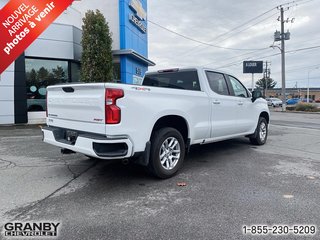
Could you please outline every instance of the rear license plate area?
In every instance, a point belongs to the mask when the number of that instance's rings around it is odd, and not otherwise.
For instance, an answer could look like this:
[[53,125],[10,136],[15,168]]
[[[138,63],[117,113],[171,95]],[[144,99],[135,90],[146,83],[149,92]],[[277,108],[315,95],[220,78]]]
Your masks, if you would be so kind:
[[65,139],[66,140],[72,144],[75,144],[76,141],[78,136],[78,132],[69,130],[66,130]]

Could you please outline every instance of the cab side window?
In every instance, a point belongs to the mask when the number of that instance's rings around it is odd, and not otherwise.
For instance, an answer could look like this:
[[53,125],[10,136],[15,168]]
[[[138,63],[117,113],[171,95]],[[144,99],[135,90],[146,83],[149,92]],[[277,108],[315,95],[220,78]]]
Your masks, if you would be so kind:
[[230,95],[226,80],[223,74],[209,71],[206,71],[207,78],[210,86],[211,90],[218,94],[223,95]]
[[231,83],[231,85],[233,89],[234,93],[236,97],[241,97],[245,98],[249,97],[249,95],[246,89],[240,82],[240,81],[235,78],[231,76],[228,76]]

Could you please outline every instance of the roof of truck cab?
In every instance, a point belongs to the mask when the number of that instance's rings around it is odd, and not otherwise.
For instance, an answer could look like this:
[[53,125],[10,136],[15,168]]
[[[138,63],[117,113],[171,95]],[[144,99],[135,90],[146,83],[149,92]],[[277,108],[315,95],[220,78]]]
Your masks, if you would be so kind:
[[180,71],[183,70],[183,71],[188,70],[193,70],[195,69],[199,71],[211,71],[226,74],[232,75],[233,74],[229,73],[219,70],[212,68],[203,67],[195,66],[192,66],[188,67],[180,67],[164,68],[155,70],[147,71],[146,74],[159,73],[159,71],[163,71],[176,70]]

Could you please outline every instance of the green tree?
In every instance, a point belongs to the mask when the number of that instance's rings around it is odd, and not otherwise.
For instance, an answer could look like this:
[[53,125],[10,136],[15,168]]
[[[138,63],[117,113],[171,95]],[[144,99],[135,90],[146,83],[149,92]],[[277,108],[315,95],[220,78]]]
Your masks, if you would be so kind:
[[57,66],[57,68],[52,69],[53,75],[54,73],[54,78],[61,80],[64,80],[65,78],[65,73],[64,69],[60,66]]
[[31,71],[26,73],[27,75],[27,79],[28,81],[30,86],[36,86],[38,81],[38,78],[37,73],[35,69],[31,69]]
[[256,82],[256,87],[262,89],[266,89],[266,85],[268,89],[273,89],[276,85],[278,83],[271,78],[267,78],[265,77],[261,79]]
[[52,69],[52,78],[49,80],[51,80],[49,84],[49,85],[53,85],[59,83],[65,83],[67,82],[66,75],[64,70],[61,66],[57,66],[57,67]]
[[38,71],[37,76],[38,74],[38,79],[41,83],[47,81],[48,79],[49,73],[48,69],[47,69],[43,67],[41,67]]
[[98,10],[95,11],[90,10],[87,11],[83,20],[83,24],[82,28],[83,32],[82,41],[83,53],[82,51],[81,70],[81,80],[84,82],[109,82],[113,80],[113,74],[112,51],[112,39],[108,24],[105,18],[102,13]]

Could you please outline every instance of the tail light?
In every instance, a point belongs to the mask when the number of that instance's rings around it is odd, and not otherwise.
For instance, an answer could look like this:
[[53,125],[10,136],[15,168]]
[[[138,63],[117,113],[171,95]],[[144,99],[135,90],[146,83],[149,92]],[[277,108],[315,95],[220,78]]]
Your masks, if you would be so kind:
[[111,88],[105,90],[105,123],[108,124],[117,124],[121,122],[121,110],[116,104],[116,100],[120,98],[124,97],[124,91],[121,89],[111,89]]

